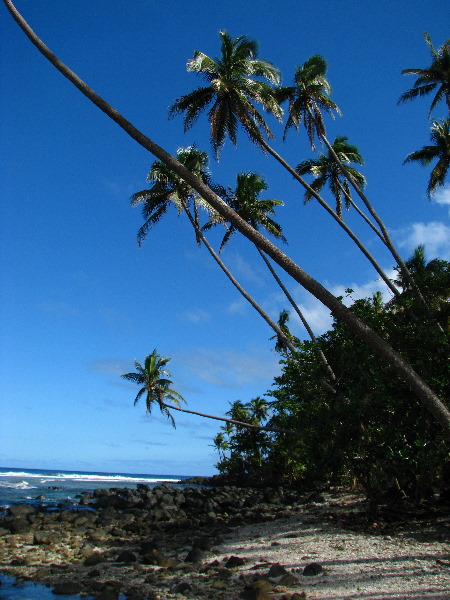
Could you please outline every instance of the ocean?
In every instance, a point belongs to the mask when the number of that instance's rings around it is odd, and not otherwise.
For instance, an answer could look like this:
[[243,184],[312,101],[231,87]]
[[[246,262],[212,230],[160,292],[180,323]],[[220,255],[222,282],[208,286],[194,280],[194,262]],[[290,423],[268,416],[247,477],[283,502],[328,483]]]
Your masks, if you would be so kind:
[[[8,507],[15,504],[26,503],[51,510],[61,508],[76,508],[81,495],[85,492],[91,492],[98,488],[118,488],[123,487],[134,488],[139,484],[145,484],[153,486],[163,483],[170,483],[177,486],[183,487],[183,481],[189,476],[95,472],[31,469],[0,468],[0,514],[5,513]],[[50,589],[40,585],[31,583],[20,583],[2,573],[0,568],[0,600],[55,600],[62,597],[53,594]],[[67,600],[80,600],[80,596],[63,596]]]

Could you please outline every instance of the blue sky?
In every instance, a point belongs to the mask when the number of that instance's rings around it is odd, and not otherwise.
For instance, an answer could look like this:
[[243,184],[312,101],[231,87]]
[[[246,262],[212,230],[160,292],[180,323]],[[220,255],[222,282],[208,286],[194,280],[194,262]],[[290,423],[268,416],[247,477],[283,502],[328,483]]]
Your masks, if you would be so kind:
[[[216,422],[176,414],[176,431],[155,412],[150,419],[142,406],[132,407],[137,390],[119,377],[154,349],[173,360],[170,365],[175,388],[186,397],[189,409],[224,415],[233,400],[247,401],[269,389],[279,368],[269,328],[238,295],[204,250],[197,247],[188,223],[173,211],[153,230],[140,249],[135,237],[141,222],[140,210],[129,206],[130,194],[143,188],[152,158],[67,82],[30,44],[2,5],[0,9],[1,64],[1,264],[1,383],[0,466],[179,474],[212,474],[217,458],[211,442],[219,427]],[[436,47],[448,38],[448,3],[438,0],[426,2],[325,0],[317,5],[300,1],[163,2],[158,0],[98,1],[17,0],[17,7],[48,46],[85,81],[146,134],[170,152],[193,143],[210,151],[205,118],[184,135],[181,118],[167,120],[167,108],[175,98],[201,85],[201,80],[184,69],[195,48],[215,57],[219,52],[218,29],[227,29],[232,36],[247,35],[260,41],[260,57],[275,62],[289,85],[295,67],[317,52],[327,58],[334,99],[344,116],[327,123],[328,138],[346,134],[364,155],[367,191],[405,258],[418,243],[425,243],[429,257],[450,258],[449,189],[429,203],[425,192],[429,171],[416,165],[401,166],[405,155],[428,143],[428,99],[397,106],[397,99],[415,80],[400,74],[402,69],[430,64],[422,32],[428,31]],[[237,149],[227,142],[219,163],[210,160],[214,180],[233,187],[237,172],[253,170],[264,175],[269,185],[267,196],[285,201],[277,216],[288,242],[287,253],[312,275],[338,295],[348,286],[364,297],[380,287],[376,273],[317,204],[303,205],[303,191],[278,166],[253,147],[241,132]],[[285,305],[254,249],[236,235],[222,254],[226,264],[275,320]],[[312,155],[304,133],[291,132],[282,144],[282,126],[272,122],[276,148],[294,165]],[[295,284],[285,281],[318,335],[330,325],[329,313]],[[388,271],[393,263],[351,212],[345,216]],[[211,233],[211,241],[218,246],[222,231]],[[291,320],[296,335],[305,335],[299,324]]]

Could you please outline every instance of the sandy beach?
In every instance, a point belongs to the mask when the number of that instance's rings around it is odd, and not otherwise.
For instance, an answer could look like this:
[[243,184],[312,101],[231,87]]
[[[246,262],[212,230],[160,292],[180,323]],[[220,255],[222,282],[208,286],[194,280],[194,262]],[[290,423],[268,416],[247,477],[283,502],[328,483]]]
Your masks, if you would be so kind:
[[[75,593],[104,600],[167,600],[171,599],[252,600],[386,600],[390,598],[447,600],[450,596],[449,515],[440,509],[437,516],[415,518],[409,521],[407,516],[390,523],[382,519],[369,521],[365,518],[367,503],[357,494],[325,493],[314,498],[300,497],[289,491],[281,501],[267,502],[268,492],[234,489],[172,491],[170,486],[162,486],[158,499],[164,499],[152,510],[129,507],[144,496],[129,495],[128,508],[112,508],[117,496],[103,496],[104,507],[88,513],[64,513],[49,515],[32,514],[27,520],[34,523],[28,531],[12,533],[24,516],[10,516],[2,523],[11,529],[0,528],[0,571],[50,586],[60,595]],[[155,515],[158,509],[161,513],[162,502],[175,510]],[[158,491],[145,491],[147,500],[157,497]],[[182,498],[184,503],[176,510],[173,498]]]

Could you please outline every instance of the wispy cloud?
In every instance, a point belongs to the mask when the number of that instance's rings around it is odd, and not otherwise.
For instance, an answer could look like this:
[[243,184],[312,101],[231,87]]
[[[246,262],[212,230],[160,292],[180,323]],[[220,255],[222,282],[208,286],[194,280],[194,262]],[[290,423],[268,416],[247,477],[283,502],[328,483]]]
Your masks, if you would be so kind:
[[238,252],[231,252],[227,254],[225,262],[237,279],[241,278],[246,281],[260,286],[264,286],[264,278],[262,274],[263,272],[260,265],[257,262],[257,255],[255,255],[255,261],[251,263],[247,262]]
[[407,227],[396,232],[396,237],[400,248],[405,248],[410,252],[420,244],[425,245],[426,254],[429,259],[438,257],[446,260],[450,260],[450,227],[441,222],[434,221],[427,223],[414,223]]
[[235,388],[252,383],[271,380],[274,373],[279,371],[277,356],[270,360],[254,354],[241,352],[229,349],[217,350],[199,348],[177,357],[195,376],[209,383],[228,388]]
[[210,321],[211,317],[210,313],[202,309],[196,309],[192,310],[189,310],[182,313],[181,318],[183,320],[196,324]]
[[105,359],[103,360],[98,360],[90,362],[90,368],[95,371],[100,373],[113,375],[120,376],[125,373],[129,372],[132,365],[131,361],[115,359]]
[[435,194],[432,199],[432,201],[438,204],[445,205],[449,207],[449,215],[450,213],[450,186],[443,186],[445,187],[439,189]]

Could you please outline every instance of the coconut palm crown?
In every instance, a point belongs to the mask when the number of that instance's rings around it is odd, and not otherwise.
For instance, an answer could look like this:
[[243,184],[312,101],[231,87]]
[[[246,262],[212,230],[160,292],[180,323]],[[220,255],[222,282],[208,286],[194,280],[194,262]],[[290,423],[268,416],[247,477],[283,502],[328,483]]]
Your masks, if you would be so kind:
[[403,93],[400,97],[398,103],[402,103],[416,98],[428,95],[433,92],[435,92],[429,111],[430,115],[438,103],[442,101],[446,102],[448,108],[450,111],[450,40],[448,40],[440,47],[436,50],[433,46],[429,35],[425,31],[424,36],[432,57],[432,64],[427,68],[411,68],[402,70],[402,74],[411,74],[416,76],[417,78],[412,88]]
[[434,145],[427,145],[418,150],[407,155],[403,163],[418,162],[423,166],[428,166],[433,160],[437,159],[437,162],[431,172],[427,188],[427,195],[429,199],[435,194],[438,189],[444,186],[450,163],[450,118],[446,120],[433,121],[430,137]]
[[[239,214],[240,217],[246,221],[256,229],[263,228],[266,232],[283,241],[286,241],[282,233],[281,227],[272,217],[275,213],[275,207],[285,205],[282,201],[274,199],[260,199],[259,196],[262,192],[268,189],[268,185],[262,176],[256,173],[250,172],[246,173],[242,172],[236,176],[236,189],[229,188],[227,193],[224,198],[228,205]],[[232,225],[226,225],[227,230],[221,242],[220,250],[221,252],[231,237],[236,231],[236,226]],[[202,229],[208,229],[217,224],[224,223],[223,219],[218,215],[214,213],[209,222]]]
[[298,130],[302,120],[306,129],[312,150],[315,149],[314,139],[316,135],[320,137],[326,133],[322,110],[333,116],[333,111],[341,115],[340,109],[329,96],[332,88],[326,78],[327,65],[326,61],[322,56],[317,54],[309,58],[303,65],[296,68],[294,76],[294,85],[277,88],[276,97],[280,103],[289,101],[289,113],[286,123],[284,133],[284,139],[289,129],[293,127]]
[[[152,165],[146,180],[151,184],[150,188],[134,193],[130,199],[133,206],[142,205],[142,214],[145,222],[140,228],[137,235],[139,246],[144,241],[152,227],[156,225],[171,205],[175,206],[180,215],[192,201],[196,220],[198,223],[198,206],[211,213],[211,208],[180,176],[175,173],[162,161],[157,160]],[[176,156],[179,162],[196,175],[206,184],[219,194],[224,193],[223,188],[214,184],[211,180],[211,176],[208,167],[208,155],[194,146],[177,149]]]
[[208,111],[208,118],[211,128],[211,141],[217,160],[227,136],[235,146],[237,142],[237,130],[240,123],[252,141],[257,143],[265,136],[273,138],[269,126],[254,104],[261,104],[265,110],[281,120],[282,110],[274,97],[272,85],[279,85],[280,75],[278,69],[271,63],[257,58],[258,46],[256,41],[244,35],[234,39],[225,31],[221,30],[219,34],[221,42],[221,56],[214,59],[201,52],[196,50],[192,59],[187,62],[187,70],[200,74],[209,84],[205,87],[200,87],[176,100],[169,110],[169,118],[184,112],[184,127],[185,131],[191,128],[201,113],[210,107]]
[[[345,206],[349,210],[351,197],[351,192],[348,180],[343,174],[341,166],[329,150],[327,154],[320,153],[318,158],[304,160],[297,166],[296,170],[300,175],[311,174],[316,178],[311,184],[311,188],[319,193],[327,183],[336,201],[336,212],[342,220],[343,197]],[[346,170],[350,173],[361,189],[366,185],[366,178],[355,168],[351,166],[351,163],[362,165],[364,163],[363,158],[357,147],[349,143],[347,136],[337,136],[332,145],[333,150]],[[305,193],[305,203],[309,201],[312,196],[308,189]]]
[[145,395],[146,412],[150,414],[155,403],[159,406],[161,413],[167,417],[175,428],[175,422],[173,417],[165,403],[168,400],[179,407],[181,402],[185,402],[182,396],[177,392],[171,388],[172,382],[170,378],[170,373],[165,367],[171,359],[160,356],[155,350],[145,358],[144,365],[135,360],[135,366],[136,372],[122,375],[122,378],[142,386],[138,392],[134,402],[134,406],[138,403],[141,397]]

